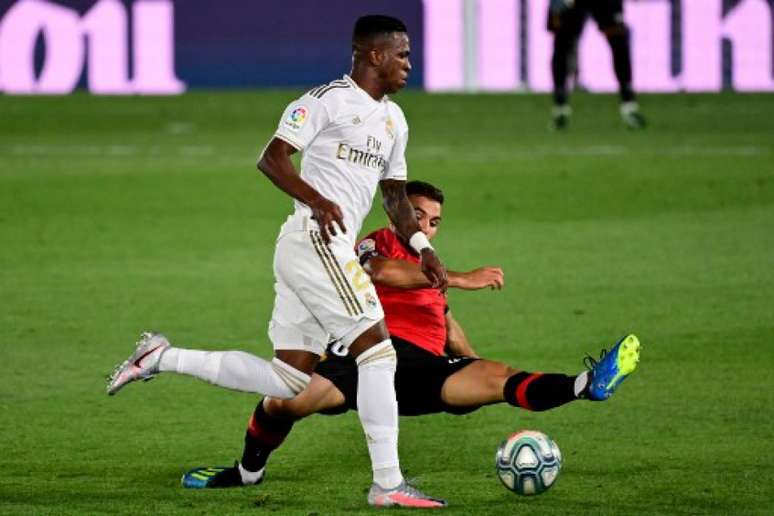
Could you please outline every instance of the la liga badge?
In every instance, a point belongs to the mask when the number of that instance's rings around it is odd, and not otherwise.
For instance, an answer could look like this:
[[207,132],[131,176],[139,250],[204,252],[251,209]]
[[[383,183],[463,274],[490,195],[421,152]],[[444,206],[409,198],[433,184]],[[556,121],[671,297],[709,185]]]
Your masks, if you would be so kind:
[[358,256],[362,256],[364,254],[373,252],[376,248],[376,242],[372,239],[364,239],[358,244],[357,249]]
[[286,126],[295,131],[297,131],[301,129],[308,117],[309,111],[305,106],[298,106],[291,111],[288,115],[284,122]]

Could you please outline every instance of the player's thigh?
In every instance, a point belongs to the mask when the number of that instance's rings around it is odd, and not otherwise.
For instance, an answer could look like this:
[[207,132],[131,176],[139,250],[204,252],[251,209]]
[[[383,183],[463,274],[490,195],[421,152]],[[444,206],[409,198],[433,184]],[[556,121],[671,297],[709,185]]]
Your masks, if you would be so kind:
[[550,7],[547,18],[547,30],[553,33],[557,36],[561,35],[567,37],[576,37],[580,34],[582,30],[588,15],[588,9],[585,3],[580,0],[576,0],[571,6],[559,12],[553,12]]
[[358,367],[351,355],[341,355],[339,348],[338,353],[329,347],[328,351],[316,368],[315,373],[331,382],[336,392],[335,405],[332,403],[321,409],[320,412],[327,415],[334,415],[343,413],[349,410],[357,410]]
[[324,353],[325,346],[329,339],[328,334],[313,314],[291,288],[281,278],[277,278],[275,285],[275,300],[271,318],[268,329],[268,335],[273,345],[277,357],[296,368],[309,374],[313,370],[318,358]]
[[597,0],[590,3],[590,12],[600,30],[607,34],[613,33],[618,31],[625,30],[623,11],[623,0]]
[[331,410],[344,404],[344,396],[331,381],[317,374],[313,374],[310,383],[305,390],[292,399],[283,400],[271,398],[267,399],[265,407],[268,415],[298,419],[323,411]]
[[502,363],[488,360],[476,360],[452,375],[444,382],[441,392],[442,399],[447,405],[464,407],[490,404],[504,401],[503,392],[506,380],[518,371]]
[[477,359],[462,357],[455,358],[435,355],[413,344],[393,335],[392,340],[397,356],[397,367],[395,377],[395,387],[400,415],[412,416],[444,412],[450,412],[449,407],[442,399],[442,388],[447,379]]
[[361,267],[353,249],[347,240],[334,237],[327,245],[316,230],[294,232],[285,236],[278,242],[278,252],[285,258],[275,261],[275,271],[277,278],[289,286],[325,332],[330,335],[330,340],[339,340],[347,347],[359,336],[384,318],[382,308],[370,278]]

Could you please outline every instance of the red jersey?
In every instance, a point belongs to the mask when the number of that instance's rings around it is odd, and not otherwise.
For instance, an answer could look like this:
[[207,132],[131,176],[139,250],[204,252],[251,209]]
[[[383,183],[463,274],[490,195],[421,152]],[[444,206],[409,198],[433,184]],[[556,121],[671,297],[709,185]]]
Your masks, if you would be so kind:
[[[405,289],[391,287],[375,284],[376,290],[385,313],[385,321],[390,334],[408,341],[436,355],[443,355],[447,334],[446,320],[447,302],[445,295],[435,288]],[[420,264],[420,258],[413,250],[403,244],[394,232],[388,228],[383,228],[364,237],[358,244],[356,250],[362,265],[375,255],[390,259],[404,260],[413,263]]]

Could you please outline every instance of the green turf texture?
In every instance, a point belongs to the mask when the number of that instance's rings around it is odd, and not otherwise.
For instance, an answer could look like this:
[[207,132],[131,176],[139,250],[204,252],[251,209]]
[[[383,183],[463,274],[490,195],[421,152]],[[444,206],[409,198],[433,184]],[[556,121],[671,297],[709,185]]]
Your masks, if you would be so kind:
[[[403,471],[429,493],[450,499],[448,514],[774,514],[772,460],[774,359],[774,96],[647,96],[640,100],[651,126],[641,133],[622,129],[614,97],[577,95],[571,129],[563,135],[548,131],[549,98],[529,95],[451,96],[408,92],[397,95],[412,128],[408,154],[410,176],[438,183],[447,194],[443,227],[435,245],[451,270],[498,264],[507,272],[505,291],[451,292],[450,306],[480,354],[528,370],[579,372],[584,352],[596,353],[628,331],[638,334],[643,344],[641,366],[606,403],[579,402],[548,413],[530,413],[500,404],[461,418],[443,415],[401,419],[400,448]],[[255,159],[295,91],[190,94],[175,98],[0,97],[0,485],[0,514],[374,514],[365,503],[370,474],[364,439],[355,413],[335,418],[315,416],[298,424],[284,447],[274,455],[263,486],[236,490],[188,491],[178,486],[182,472],[199,465],[228,465],[241,453],[242,435],[257,396],[221,390],[190,378],[167,375],[146,384],[132,385],[111,399],[104,392],[104,376],[130,353],[140,330],[161,329],[177,344],[215,349],[245,349],[268,358],[272,353],[265,332],[273,301],[271,260],[277,230],[291,202],[254,169]],[[522,498],[501,487],[493,470],[495,448],[509,433],[522,428],[540,429],[556,440],[565,457],[564,468],[553,488],[537,498]],[[378,201],[363,229],[378,228],[385,220]]]

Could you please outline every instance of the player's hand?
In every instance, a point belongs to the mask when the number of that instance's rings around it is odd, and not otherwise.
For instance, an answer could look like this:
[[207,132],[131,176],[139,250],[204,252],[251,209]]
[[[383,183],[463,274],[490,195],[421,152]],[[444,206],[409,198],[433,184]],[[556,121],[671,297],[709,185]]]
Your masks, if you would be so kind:
[[310,205],[313,215],[313,219],[316,220],[319,226],[321,235],[325,243],[329,243],[331,235],[334,236],[338,235],[336,225],[340,229],[342,233],[346,233],[347,231],[343,223],[343,214],[338,204],[321,196]]
[[446,292],[448,285],[448,275],[445,266],[444,266],[432,248],[424,248],[421,253],[421,268],[423,273],[431,283],[433,288],[437,288],[442,292]]
[[487,266],[478,268],[471,271],[457,274],[450,282],[451,286],[467,290],[477,290],[487,288],[501,290],[504,286],[504,274],[501,268],[497,267],[491,267]]

